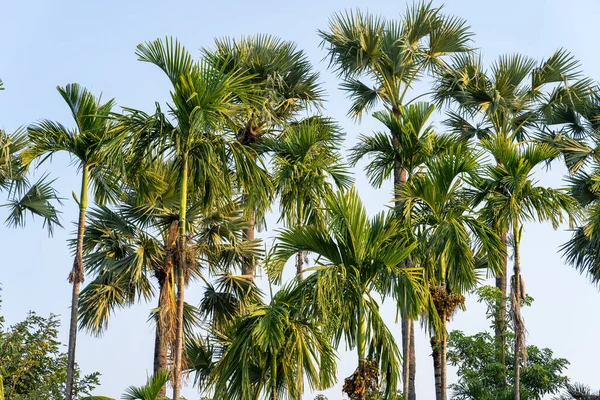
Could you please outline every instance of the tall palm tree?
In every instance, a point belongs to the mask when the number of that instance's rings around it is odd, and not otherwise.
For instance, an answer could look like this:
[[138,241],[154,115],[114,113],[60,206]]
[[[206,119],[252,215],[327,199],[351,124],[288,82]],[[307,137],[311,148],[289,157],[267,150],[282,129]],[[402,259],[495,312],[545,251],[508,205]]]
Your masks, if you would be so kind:
[[548,162],[557,156],[557,151],[548,145],[535,142],[531,143],[514,143],[510,138],[482,141],[483,146],[497,161],[497,165],[485,167],[484,174],[473,183],[481,192],[475,202],[485,201],[482,209],[486,219],[500,228],[500,232],[505,231],[512,233],[514,257],[513,276],[511,280],[511,311],[515,332],[515,357],[514,364],[515,384],[514,399],[520,400],[520,375],[521,359],[526,360],[525,329],[521,311],[521,301],[525,296],[524,284],[521,274],[520,246],[522,235],[523,223],[529,221],[550,221],[555,229],[563,222],[563,213],[568,214],[570,224],[578,213],[578,207],[574,199],[563,190],[537,186],[533,176],[535,168]]
[[584,220],[582,225],[575,228],[571,239],[560,248],[567,262],[581,272],[588,275],[592,282],[598,282],[600,278],[600,261],[598,257],[600,246],[598,238],[598,224],[600,220],[600,189],[598,185],[600,169],[600,118],[600,95],[596,86],[587,98],[576,97],[569,103],[556,108],[557,122],[561,124],[559,132],[547,132],[537,139],[550,145],[559,151],[569,172],[568,182],[571,195],[577,200],[584,212]]
[[[318,117],[312,117],[296,123],[289,124],[278,137],[264,142],[272,157],[273,170],[272,174],[273,186],[279,199],[280,209],[280,218],[286,226],[299,226],[313,224],[324,225],[323,204],[324,198],[333,193],[334,185],[339,189],[349,189],[352,180],[339,152],[343,138],[339,129],[332,121]],[[304,258],[302,253],[298,253],[296,263],[296,276],[302,280]]]
[[5,223],[11,226],[24,226],[26,221],[27,213],[43,218],[43,225],[51,236],[56,226],[61,226],[58,212],[53,202],[63,204],[45,175],[31,185],[27,176],[27,168],[23,165],[22,154],[28,147],[29,141],[25,130],[20,129],[12,134],[7,134],[4,130],[0,130],[0,190],[7,192],[9,200],[7,206],[10,211]]
[[[178,263],[177,241],[178,219],[178,194],[175,187],[167,187],[162,194],[150,202],[139,202],[136,194],[132,193],[114,209],[102,207],[92,211],[90,221],[85,233],[84,249],[86,256],[84,263],[87,270],[95,273],[96,277],[81,293],[80,326],[98,335],[107,327],[109,316],[115,309],[129,306],[143,300],[148,301],[156,295],[150,282],[155,278],[158,288],[158,305],[154,312],[156,325],[156,336],[154,352],[154,373],[168,368],[168,349],[173,347],[176,330],[176,299],[174,266]],[[188,238],[185,256],[188,261],[186,285],[193,276],[208,280],[207,268],[214,272],[221,270],[229,271],[245,257],[259,253],[255,242],[241,241],[241,233],[244,223],[236,209],[221,210],[210,215],[202,214],[197,200],[190,195],[187,224]],[[201,317],[188,304],[184,309],[185,328],[190,326]]]
[[89,190],[93,190],[95,203],[102,204],[116,199],[120,191],[120,180],[116,178],[114,165],[118,158],[113,152],[118,134],[113,128],[113,122],[109,119],[114,100],[104,103],[78,84],[70,84],[63,87],[56,88],[70,109],[76,125],[75,129],[70,129],[57,122],[47,120],[43,120],[28,127],[29,138],[31,145],[22,154],[24,164],[28,165],[35,160],[46,161],[55,153],[63,151],[67,152],[81,173],[81,192],[79,198],[73,194],[79,208],[75,257],[69,280],[73,284],[71,307],[68,354],[67,377],[65,395],[67,399],[72,399],[77,328],[77,317],[80,286],[84,279],[83,258],[83,243]]
[[[371,160],[365,168],[367,176],[372,184],[377,187],[381,186],[383,182],[393,176],[396,191],[428,160],[436,154],[454,146],[452,136],[437,136],[429,120],[434,110],[433,104],[418,102],[405,107],[400,106],[398,116],[391,112],[377,112],[373,115],[384,124],[388,132],[377,132],[372,136],[360,135],[358,144],[351,150],[350,159],[351,165],[356,165],[361,158],[368,156]],[[414,339],[414,327],[411,319],[403,315],[402,320],[404,363],[404,390],[414,394],[414,389],[407,386],[414,386],[414,373],[416,366]],[[396,206],[401,206],[397,195]],[[402,173],[398,174],[398,167]]]
[[[433,7],[431,2],[419,2],[409,6],[399,21],[387,20],[362,11],[349,12],[334,15],[330,20],[328,31],[320,31],[324,46],[330,55],[331,65],[343,80],[340,88],[345,91],[352,102],[349,115],[357,119],[381,102],[388,112],[399,118],[401,108],[412,102],[406,97],[411,95],[409,89],[427,73],[439,73],[445,69],[445,59],[453,54],[460,54],[471,50],[471,35],[465,21],[457,17],[445,15],[440,7]],[[404,359],[404,393],[408,400],[416,399],[414,384],[416,365],[414,354],[414,327],[410,319],[402,318],[402,331]],[[394,190],[406,180],[406,170],[397,162],[393,167]],[[397,151],[400,145],[397,139],[393,139],[392,144]]]
[[375,293],[385,296],[391,295],[404,302],[401,306],[406,309],[421,310],[425,296],[421,268],[399,268],[398,266],[417,245],[407,240],[400,223],[392,214],[381,213],[370,220],[356,190],[352,189],[348,193],[338,192],[326,198],[326,228],[315,225],[298,226],[282,230],[275,247],[267,262],[268,272],[273,280],[279,280],[286,261],[302,250],[318,255],[318,264],[302,284],[310,294],[307,298],[312,299],[314,309],[321,310],[316,314],[329,318],[335,344],[339,345],[342,336],[349,347],[357,351],[358,367],[354,375],[346,380],[345,391],[364,400],[368,390],[377,385],[379,371],[385,383],[386,394],[395,393],[400,375],[400,355],[393,336],[381,318]]
[[[260,148],[262,139],[275,133],[275,130],[293,120],[300,112],[319,106],[323,98],[323,92],[319,84],[319,73],[314,71],[304,51],[298,50],[295,43],[269,35],[256,35],[238,39],[228,38],[217,39],[213,48],[203,48],[203,53],[207,60],[213,67],[226,73],[235,73],[247,78],[261,98],[261,102],[249,102],[242,98],[236,99],[243,107],[243,111],[236,117],[232,128],[239,142],[256,152]],[[245,234],[249,241],[255,238],[255,224],[260,221],[270,205],[272,192],[266,187],[259,190],[255,188],[244,192],[245,211],[248,219],[248,226]],[[257,260],[248,260],[243,273],[254,276]],[[261,154],[255,154],[258,163]]]
[[[580,65],[571,54],[561,49],[540,62],[518,54],[500,57],[487,70],[482,64],[481,56],[474,54],[456,56],[449,67],[436,82],[434,99],[440,104],[450,104],[447,123],[452,131],[462,136],[462,140],[476,139],[518,141],[536,135],[552,126],[561,122],[559,111],[563,109],[561,105],[582,97],[587,97],[592,85],[589,79],[581,78]],[[496,324],[495,332],[500,348],[504,350],[505,305],[507,294],[507,276],[508,260],[504,259],[504,272],[496,277],[496,285],[502,292]],[[506,248],[508,231],[500,231],[501,238]],[[503,350],[501,364],[505,364]]]
[[[234,118],[242,109],[240,102],[250,104],[259,102],[248,79],[236,71],[229,73],[216,68],[204,60],[194,61],[186,49],[175,40],[167,38],[163,41],[157,40],[138,45],[136,53],[141,61],[153,64],[164,72],[172,84],[170,112],[173,121],[157,106],[156,112],[151,115],[135,110],[128,110],[121,122],[123,128],[130,132],[127,148],[129,152],[136,155],[137,161],[129,163],[129,168],[139,168],[149,157],[170,160],[175,166],[178,175],[177,186],[179,192],[178,239],[181,244],[180,249],[185,249],[187,237],[187,214],[189,193],[193,193],[204,202],[205,208],[209,209],[222,200],[226,202],[232,198],[232,192],[236,187],[242,191],[252,187],[259,192],[268,185],[268,176],[255,164],[256,152],[231,139],[225,128],[233,124]],[[183,355],[183,320],[186,267],[185,257],[180,257],[176,270],[177,304],[177,327],[173,369],[174,379],[173,398],[178,400],[180,395],[181,375]]]
[[303,309],[300,291],[293,287],[284,287],[275,294],[269,304],[256,304],[250,307],[233,327],[230,333],[231,338],[224,353],[214,369],[215,397],[245,400],[258,399],[261,393],[269,394],[270,399],[297,399],[303,390],[303,381],[306,377],[312,390],[324,389],[334,384],[336,376],[336,355],[325,329]]
[[424,268],[426,278],[430,286],[431,298],[435,312],[441,320],[441,329],[435,329],[431,339],[437,400],[447,399],[446,362],[447,336],[446,325],[457,308],[464,307],[465,294],[474,289],[480,279],[476,270],[481,264],[481,259],[485,257],[485,266],[493,272],[500,271],[502,265],[501,242],[495,231],[476,215],[471,206],[471,199],[466,185],[471,178],[477,174],[479,163],[477,156],[469,151],[459,150],[434,157],[426,162],[425,170],[412,176],[400,191],[401,212],[413,227],[413,232],[418,239],[419,247],[415,252],[415,262]]

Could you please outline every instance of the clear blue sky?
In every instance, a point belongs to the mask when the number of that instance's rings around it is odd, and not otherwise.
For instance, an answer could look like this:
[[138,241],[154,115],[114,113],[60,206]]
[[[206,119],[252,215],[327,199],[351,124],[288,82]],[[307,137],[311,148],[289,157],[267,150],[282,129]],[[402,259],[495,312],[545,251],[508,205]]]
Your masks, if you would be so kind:
[[[160,70],[137,61],[133,51],[140,42],[170,35],[178,37],[196,56],[202,46],[211,46],[214,37],[261,33],[269,33],[297,42],[320,71],[328,93],[327,114],[339,120],[346,132],[348,145],[353,143],[359,133],[367,133],[378,127],[368,117],[359,126],[344,117],[349,104],[337,87],[337,80],[326,68],[316,30],[326,28],[329,16],[336,11],[357,7],[394,18],[406,8],[403,1],[306,1],[290,2],[257,0],[252,2],[148,1],[53,1],[3,2],[0,29],[0,76],[7,90],[0,94],[0,127],[10,131],[41,118],[50,118],[71,126],[70,114],[54,88],[75,81],[108,98],[115,97],[119,105],[147,109],[156,101],[167,101],[168,85]],[[600,348],[596,345],[600,322],[593,311],[600,305],[600,294],[587,280],[562,262],[556,250],[570,235],[563,230],[555,231],[547,225],[527,225],[524,237],[522,264],[528,291],[536,300],[532,309],[524,310],[530,343],[549,347],[572,363],[567,374],[574,380],[598,386]],[[485,61],[489,62],[501,54],[518,52],[538,58],[546,56],[559,47],[566,47],[582,61],[585,73],[597,80],[600,76],[600,62],[597,47],[597,30],[600,1],[503,1],[447,0],[445,11],[466,18],[475,33],[475,45],[482,49]],[[2,229],[0,279],[2,284],[3,312],[9,324],[22,319],[30,309],[44,315],[51,313],[61,314],[61,340],[66,343],[71,288],[66,280],[73,259],[65,241],[73,235],[76,207],[70,193],[79,190],[79,181],[66,156],[56,156],[49,168],[65,201],[63,218],[66,227],[50,239],[36,222],[24,230]],[[152,370],[153,327],[146,321],[151,304],[143,304],[131,309],[117,312],[101,340],[79,333],[77,360],[85,372],[98,371],[102,373],[102,387],[95,393],[118,397],[129,384],[141,385]],[[419,332],[417,341],[418,391],[420,399],[434,399],[433,379],[429,343],[424,333]],[[475,333],[488,327],[483,308],[470,297],[467,312],[458,313],[448,327]],[[391,191],[390,185],[376,191],[368,186],[359,166],[356,170],[358,187],[372,214],[384,207]],[[354,356],[341,351],[340,382],[354,370]],[[555,167],[540,180],[547,184],[559,185],[565,170]],[[188,302],[197,302],[201,295],[200,286],[193,286],[187,293]],[[325,393],[331,400],[341,398],[339,385]],[[196,390],[188,387],[183,393],[190,399],[198,398]],[[393,323],[394,311],[385,306],[386,319]],[[270,237],[275,226],[272,222],[262,237]],[[399,339],[399,327],[392,326]]]

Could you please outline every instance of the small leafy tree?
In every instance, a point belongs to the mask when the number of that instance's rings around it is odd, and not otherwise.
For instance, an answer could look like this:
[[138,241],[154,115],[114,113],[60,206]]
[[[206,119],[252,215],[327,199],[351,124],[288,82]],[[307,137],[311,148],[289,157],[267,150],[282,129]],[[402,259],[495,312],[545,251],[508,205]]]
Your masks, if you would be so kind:
[[[512,324],[507,319],[505,351],[506,359],[502,364],[501,350],[498,345],[499,339],[487,331],[468,336],[460,331],[452,331],[449,336],[448,345],[448,362],[457,368],[458,382],[449,386],[453,394],[451,399],[462,400],[483,400],[512,399],[514,395],[513,351],[515,336]],[[563,358],[554,358],[552,350],[529,345],[527,349],[528,358],[522,371],[520,382],[521,399],[541,399],[546,395],[556,393],[567,385],[567,377],[562,374],[570,362]],[[496,322],[497,310],[501,294],[500,289],[494,287],[486,286],[477,290],[481,302],[488,304],[488,318]],[[522,303],[529,306],[533,300],[530,296]]]
[[[4,319],[0,315],[0,377],[3,377],[3,385],[0,384],[0,400],[49,400],[63,398],[65,384],[67,372],[67,354],[59,351],[61,343],[57,340],[59,324],[57,316],[42,317],[31,311],[23,321],[4,329],[3,325]],[[82,394],[87,394],[99,384],[99,373],[95,372],[82,377],[80,370],[76,366],[73,392],[76,397]]]

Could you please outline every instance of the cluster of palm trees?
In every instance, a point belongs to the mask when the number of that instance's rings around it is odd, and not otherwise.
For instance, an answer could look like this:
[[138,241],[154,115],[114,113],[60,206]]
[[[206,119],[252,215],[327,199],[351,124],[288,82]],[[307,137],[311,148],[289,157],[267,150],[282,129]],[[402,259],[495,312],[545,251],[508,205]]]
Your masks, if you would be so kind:
[[[167,379],[171,381],[174,399],[179,400],[183,373],[193,374],[195,386],[217,399],[301,398],[307,384],[314,391],[332,386],[337,379],[336,350],[342,343],[357,353],[357,369],[345,382],[343,390],[350,398],[363,400],[381,391],[388,398],[400,390],[407,400],[416,399],[415,321],[421,320],[431,338],[437,400],[447,399],[446,357],[447,323],[484,276],[494,276],[502,295],[500,310],[509,302],[511,316],[499,311],[494,324],[503,366],[507,318],[512,318],[516,337],[514,398],[519,400],[519,369],[526,364],[525,327],[519,306],[526,293],[521,273],[520,250],[524,222],[549,220],[556,229],[565,221],[575,228],[573,238],[562,248],[568,263],[600,280],[599,192],[600,95],[594,82],[582,75],[579,63],[564,49],[539,62],[521,55],[503,56],[486,68],[473,48],[472,35],[465,21],[425,2],[411,6],[397,21],[358,11],[336,14],[319,35],[351,104],[348,115],[357,120],[369,114],[381,123],[382,131],[360,136],[348,159],[351,166],[366,158],[365,175],[376,188],[393,178],[390,209],[369,218],[340,150],[345,136],[335,121],[322,115],[324,94],[316,71],[295,44],[267,35],[218,40],[196,60],[176,39],[155,40],[137,46],[139,60],[160,68],[171,84],[171,101],[148,112],[125,107],[117,111],[113,100],[104,102],[76,83],[57,88],[74,117],[67,125],[45,119],[11,135],[1,132],[0,186],[10,197],[9,223],[22,226],[27,211],[42,216],[50,231],[60,224],[56,204],[61,201],[46,178],[29,185],[26,168],[49,161],[55,152],[67,151],[81,174],[80,195],[72,194],[79,207],[77,237],[71,243],[75,256],[68,279],[73,285],[65,398],[72,399],[77,329],[102,334],[115,310],[153,299],[157,304],[150,314],[156,328],[153,397],[165,396]],[[534,174],[559,158],[570,168],[569,190],[539,186]],[[275,204],[284,227],[268,252],[255,234]],[[380,314],[380,303],[393,301],[401,318],[401,347]],[[202,303],[197,306],[185,303],[185,289],[194,281],[203,284]],[[264,267],[270,285],[283,285],[266,297],[255,282],[257,268]],[[448,116],[440,133],[430,119],[437,108]],[[414,84],[425,77],[434,84],[430,93],[415,93]],[[81,291],[85,273],[93,277]],[[509,255],[514,263],[511,278],[508,271]],[[285,272],[291,262],[296,268],[292,275]],[[431,103],[419,99],[429,95]]]

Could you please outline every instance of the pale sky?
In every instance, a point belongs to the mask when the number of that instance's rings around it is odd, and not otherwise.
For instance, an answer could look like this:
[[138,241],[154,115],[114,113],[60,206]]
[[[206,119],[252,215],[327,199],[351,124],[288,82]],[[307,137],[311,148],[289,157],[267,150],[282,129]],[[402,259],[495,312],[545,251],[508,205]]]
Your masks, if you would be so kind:
[[[116,98],[118,105],[151,110],[155,101],[168,101],[169,82],[156,67],[136,61],[135,46],[141,42],[174,35],[197,57],[201,47],[211,46],[215,37],[268,33],[296,42],[307,54],[321,74],[327,94],[326,114],[338,120],[347,134],[347,148],[354,143],[359,133],[368,133],[381,128],[367,115],[359,125],[345,117],[349,103],[337,88],[338,80],[328,69],[316,30],[327,28],[327,21],[332,13],[350,8],[360,8],[395,19],[405,9],[405,2],[374,0],[281,2],[264,0],[217,2],[210,5],[197,1],[110,1],[99,2],[65,1],[3,1],[0,28],[0,76],[7,90],[0,93],[0,126],[9,132],[42,118],[57,120],[68,126],[73,126],[68,109],[56,91],[56,86],[76,82],[107,98]],[[567,372],[571,379],[600,388],[598,383],[600,347],[596,345],[600,324],[595,311],[600,303],[600,293],[586,278],[564,264],[556,250],[571,235],[563,229],[554,232],[549,225],[528,225],[523,233],[522,268],[528,291],[536,300],[532,307],[524,311],[529,343],[553,349],[556,356],[567,358],[571,363]],[[446,12],[466,18],[475,34],[475,45],[481,49],[487,64],[501,54],[517,52],[541,59],[562,46],[571,51],[582,63],[586,74],[597,80],[600,75],[600,57],[597,51],[597,31],[600,3],[592,0],[503,1],[447,0]],[[60,155],[42,169],[49,169],[65,202],[63,220],[66,229],[59,230],[49,239],[38,220],[22,231],[2,227],[0,250],[4,256],[0,271],[2,312],[9,324],[22,320],[30,309],[43,315],[59,314],[62,322],[60,340],[66,344],[71,290],[67,277],[73,259],[66,241],[73,236],[77,210],[70,191],[79,192],[80,180],[66,156]],[[148,320],[148,311],[156,304],[143,304],[114,314],[102,339],[79,333],[76,359],[85,373],[100,371],[102,385],[94,394],[119,397],[128,385],[142,385],[152,370],[154,331]],[[434,399],[433,371],[428,337],[420,330],[417,334],[417,386],[419,400]],[[484,308],[473,298],[469,298],[466,312],[459,312],[448,326],[472,334],[488,328]],[[367,185],[360,166],[355,169],[357,186],[371,214],[381,210],[391,196],[391,184],[376,190]],[[351,374],[356,366],[355,354],[340,351],[339,384],[323,393],[331,400],[341,399],[342,379]],[[558,165],[539,179],[545,184],[559,186],[565,170]],[[192,285],[186,294],[188,301],[196,305],[202,294],[201,285]],[[395,313],[391,303],[382,307],[386,320],[393,324]],[[182,392],[189,400],[199,398],[195,388],[188,387]],[[275,218],[270,218],[269,230],[260,234],[265,239],[273,236]],[[400,344],[400,326],[392,325],[393,329]],[[451,368],[449,382],[455,382],[455,374]],[[0,219],[6,213],[0,207]]]

